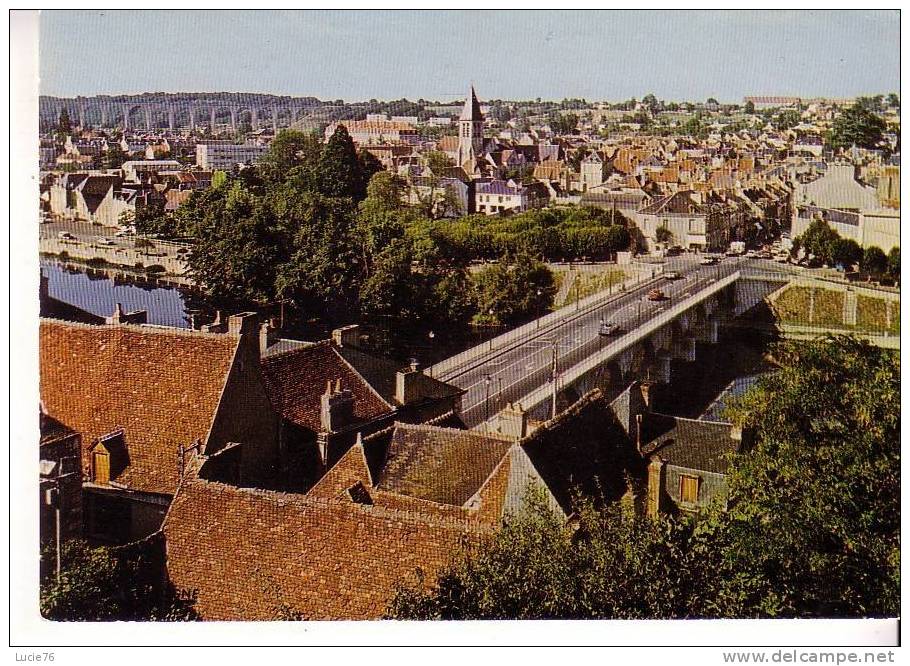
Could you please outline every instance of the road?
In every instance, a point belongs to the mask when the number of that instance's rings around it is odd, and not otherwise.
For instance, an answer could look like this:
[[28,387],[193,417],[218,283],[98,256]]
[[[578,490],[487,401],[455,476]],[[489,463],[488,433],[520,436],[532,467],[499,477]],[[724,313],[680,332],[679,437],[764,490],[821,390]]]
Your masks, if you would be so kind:
[[[755,264],[755,268],[780,271],[783,267],[775,263],[737,257],[724,259],[714,266],[701,266],[697,256],[685,255],[668,259],[664,268],[665,272],[678,272],[681,277],[675,280],[663,278],[645,284],[576,314],[569,315],[561,322],[483,357],[474,359],[463,366],[446,372],[441,378],[466,390],[463,400],[462,417],[470,428],[490,419],[509,402],[518,400],[550,380],[552,370],[554,340],[558,347],[558,371],[571,367],[611,340],[599,335],[601,320],[617,324],[620,328],[619,334],[632,330],[664,310],[675,301],[693,294],[745,266]],[[663,290],[667,298],[661,301],[648,301],[646,293],[655,286]]]
[[[59,232],[68,232],[76,239],[72,242],[90,247],[106,248],[111,250],[135,248],[136,236],[116,237],[118,229],[89,223],[84,221],[61,221],[46,222],[39,225],[39,239],[59,239]],[[179,258],[178,252],[187,245],[156,239],[150,239],[154,247],[143,250],[148,256],[169,257]],[[110,243],[99,244],[101,238],[107,239]]]

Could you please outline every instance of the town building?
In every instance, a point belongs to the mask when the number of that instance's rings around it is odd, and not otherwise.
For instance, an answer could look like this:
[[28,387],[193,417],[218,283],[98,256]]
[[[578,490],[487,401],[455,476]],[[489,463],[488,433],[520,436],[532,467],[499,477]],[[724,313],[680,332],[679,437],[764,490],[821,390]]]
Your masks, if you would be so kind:
[[196,144],[196,165],[201,169],[206,171],[219,170],[224,170],[228,171],[239,165],[247,165],[256,163],[269,149],[266,145],[248,142],[241,144],[219,141],[206,141]]
[[123,543],[143,538],[159,528],[193,451],[210,456],[228,447],[239,448],[239,472],[246,483],[272,484],[279,470],[278,421],[270,405],[259,370],[259,332],[251,315],[232,316],[228,335],[205,334],[197,331],[125,324],[96,326],[46,319],[40,323],[40,392],[45,415],[64,425],[81,438],[80,467],[83,480],[83,507],[86,537],[105,543]]

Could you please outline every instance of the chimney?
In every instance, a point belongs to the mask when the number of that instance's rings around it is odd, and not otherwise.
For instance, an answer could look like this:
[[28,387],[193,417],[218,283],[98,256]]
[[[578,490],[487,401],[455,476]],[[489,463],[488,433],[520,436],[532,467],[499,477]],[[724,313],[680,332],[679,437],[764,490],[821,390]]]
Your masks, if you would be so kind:
[[278,341],[278,331],[271,321],[261,323],[259,335],[260,349],[260,354],[264,355],[267,349],[273,345]]
[[640,385],[641,394],[645,409],[649,412],[651,410],[653,397],[653,382],[643,381]]
[[659,456],[655,456],[649,463],[648,468],[647,513],[649,517],[655,517],[660,513],[663,504],[665,469],[665,463]]
[[332,382],[328,380],[326,391],[320,398],[320,417],[322,429],[326,432],[336,432],[354,421],[354,397],[350,389],[342,389],[340,379],[337,379],[333,388]]
[[499,430],[500,433],[516,440],[520,440],[526,437],[528,433],[528,415],[522,408],[520,403],[508,403],[507,407],[500,412],[498,416]]
[[201,331],[215,333],[223,333],[227,332],[227,328],[225,324],[222,320],[222,310],[217,310],[214,321],[210,324],[203,324],[200,328]]
[[332,332],[333,343],[338,347],[344,347],[355,348],[359,347],[359,325],[355,324],[351,324],[334,330]]
[[739,424],[731,424],[730,438],[737,442],[737,452],[742,452],[750,448],[753,440],[753,431],[750,427]]
[[422,385],[423,373],[418,368],[416,361],[413,361],[407,368],[397,371],[396,376],[395,394],[394,399],[401,405],[405,405],[413,402],[423,397],[421,389]]
[[116,303],[114,313],[109,317],[105,318],[106,324],[110,325],[129,324],[143,324],[147,323],[147,310],[138,310],[130,312],[124,312],[120,303]]
[[635,414],[636,430],[635,438],[636,442],[636,449],[640,456],[642,452],[642,423],[643,419],[642,414]]
[[228,319],[228,328],[227,332],[231,335],[239,336],[258,332],[257,331],[258,315],[253,312],[243,312],[235,315],[231,315]]

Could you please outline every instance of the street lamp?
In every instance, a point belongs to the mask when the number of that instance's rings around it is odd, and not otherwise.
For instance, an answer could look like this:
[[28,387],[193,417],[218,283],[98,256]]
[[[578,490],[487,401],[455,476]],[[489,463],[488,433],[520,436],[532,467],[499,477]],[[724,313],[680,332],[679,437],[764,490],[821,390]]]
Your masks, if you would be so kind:
[[490,413],[489,405],[490,389],[492,382],[492,377],[489,373],[484,377],[486,393],[485,404],[485,421],[488,421],[490,416],[489,411]]

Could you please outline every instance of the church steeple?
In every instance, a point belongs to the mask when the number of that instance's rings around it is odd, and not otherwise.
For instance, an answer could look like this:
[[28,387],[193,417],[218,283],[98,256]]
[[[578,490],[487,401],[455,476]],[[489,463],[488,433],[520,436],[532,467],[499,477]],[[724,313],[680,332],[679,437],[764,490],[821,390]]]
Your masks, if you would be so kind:
[[473,85],[472,85],[459,120],[459,137],[458,160],[459,167],[469,160],[479,160],[483,153],[483,128],[484,118]]

